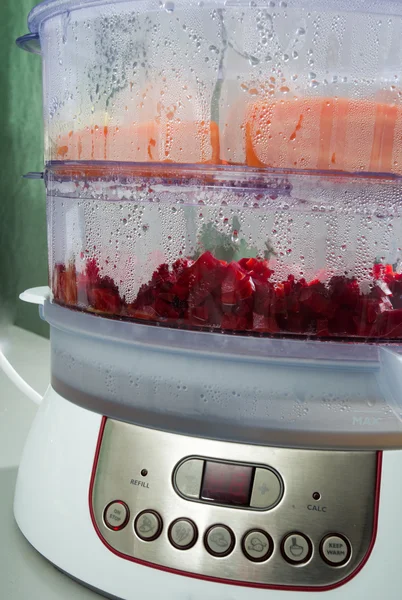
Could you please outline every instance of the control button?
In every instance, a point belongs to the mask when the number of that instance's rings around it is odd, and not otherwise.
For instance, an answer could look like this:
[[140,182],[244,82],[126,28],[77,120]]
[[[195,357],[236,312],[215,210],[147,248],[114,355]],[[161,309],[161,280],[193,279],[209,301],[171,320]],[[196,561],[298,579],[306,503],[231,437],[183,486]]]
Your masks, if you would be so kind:
[[170,525],[168,533],[169,540],[173,546],[178,549],[185,550],[191,548],[196,542],[198,535],[197,529],[195,525],[191,520],[182,518],[176,520]]
[[283,485],[280,476],[270,469],[262,468],[256,468],[250,504],[251,508],[269,509],[274,507],[281,499],[283,492]]
[[234,548],[235,540],[233,532],[227,527],[223,525],[214,525],[207,530],[204,539],[205,546],[209,553],[215,556],[221,557],[229,555]]
[[189,459],[181,464],[176,471],[174,480],[177,490],[185,497],[198,499],[200,495],[201,483],[204,465],[204,461],[199,459]]
[[123,529],[127,525],[129,518],[129,511],[128,507],[124,502],[120,501],[114,501],[107,505],[104,511],[104,521],[108,528],[117,531]]
[[336,566],[342,566],[348,561],[351,555],[351,545],[347,539],[338,535],[333,534],[325,537],[322,541],[320,547],[320,552],[322,557],[328,564]]
[[298,533],[292,533],[285,537],[282,543],[282,551],[287,561],[295,564],[299,564],[307,562],[311,556],[312,552],[312,547],[311,543],[307,537]]
[[245,534],[242,544],[242,548],[245,555],[249,560],[256,562],[261,562],[268,559],[271,555],[273,551],[273,542],[271,537],[265,532],[261,530],[252,530]]
[[149,510],[145,510],[138,514],[135,520],[134,525],[135,532],[140,539],[147,541],[152,541],[156,539],[160,534],[162,530],[162,520],[160,516],[157,512]]

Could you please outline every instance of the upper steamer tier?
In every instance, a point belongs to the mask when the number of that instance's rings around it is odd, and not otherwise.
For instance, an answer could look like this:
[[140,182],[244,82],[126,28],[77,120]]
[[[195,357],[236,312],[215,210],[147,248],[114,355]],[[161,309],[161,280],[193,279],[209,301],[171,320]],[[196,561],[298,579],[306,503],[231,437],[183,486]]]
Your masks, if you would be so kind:
[[401,3],[368,3],[249,2],[78,2],[45,2],[33,10],[28,21],[32,34],[19,42],[32,45],[37,35],[43,58],[45,137],[47,167],[50,275],[55,303],[108,316],[176,327],[259,334],[385,340],[402,338],[402,234],[400,209],[402,158],[402,18]]

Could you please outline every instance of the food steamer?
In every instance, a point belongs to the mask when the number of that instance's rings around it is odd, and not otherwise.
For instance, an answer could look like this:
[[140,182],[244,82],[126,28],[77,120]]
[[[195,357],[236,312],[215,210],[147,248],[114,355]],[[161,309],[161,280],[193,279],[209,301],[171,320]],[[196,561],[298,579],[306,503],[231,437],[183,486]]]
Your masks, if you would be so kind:
[[49,255],[49,290],[28,290],[21,298],[40,304],[40,316],[51,325],[51,383],[32,426],[19,469],[14,508],[18,526],[32,545],[59,569],[109,597],[131,600],[141,595],[179,599],[302,599],[311,591],[326,591],[329,598],[399,599],[402,580],[399,558],[402,535],[399,504],[402,493],[402,227],[401,223],[402,123],[402,4],[398,1],[346,1],[140,0],[46,0],[33,9],[28,19],[30,33],[16,41],[22,47],[43,56],[45,171],[38,175],[46,183]]

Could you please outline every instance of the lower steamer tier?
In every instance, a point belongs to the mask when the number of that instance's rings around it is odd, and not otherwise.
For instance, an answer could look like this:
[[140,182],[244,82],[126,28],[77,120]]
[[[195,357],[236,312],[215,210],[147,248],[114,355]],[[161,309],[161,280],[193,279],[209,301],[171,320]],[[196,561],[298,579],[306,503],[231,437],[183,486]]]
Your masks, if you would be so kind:
[[[217,600],[224,596],[236,600],[272,598],[304,598],[304,590],[325,591],[333,599],[348,597],[375,600],[385,591],[390,600],[399,598],[401,579],[398,548],[399,499],[402,493],[402,479],[394,476],[401,467],[401,452],[385,452],[381,476],[381,452],[331,452],[284,449],[220,442],[165,433],[107,419],[78,407],[62,398],[50,388],[38,412],[27,441],[20,466],[15,497],[15,516],[20,529],[35,548],[59,568],[83,583],[111,597],[132,600],[144,592],[152,600],[163,597],[185,600],[190,595],[197,600],[206,597]],[[43,519],[44,497],[46,501],[46,520]]]
[[333,276],[325,283],[316,278],[308,282],[291,274],[283,281],[276,283],[270,279],[274,273],[268,260],[249,258],[228,262],[217,259],[207,250],[196,260],[181,257],[170,266],[162,263],[153,274],[151,280],[141,286],[135,299],[130,304],[120,294],[118,284],[109,276],[103,276],[95,259],[82,260],[82,271],[77,270],[74,261],[68,264],[57,263],[53,270],[52,284],[54,301],[63,306],[94,312],[100,315],[168,326],[260,335],[281,335],[360,340],[399,340],[402,336],[402,274],[393,271],[392,265],[374,264],[370,277],[361,286],[355,277],[341,275]]

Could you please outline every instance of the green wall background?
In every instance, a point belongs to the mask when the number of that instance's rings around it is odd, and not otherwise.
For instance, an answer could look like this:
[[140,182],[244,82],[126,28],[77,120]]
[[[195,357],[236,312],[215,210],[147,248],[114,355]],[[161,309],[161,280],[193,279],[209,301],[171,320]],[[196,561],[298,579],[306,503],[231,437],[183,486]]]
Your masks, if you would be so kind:
[[44,182],[21,179],[22,175],[30,171],[43,171],[42,98],[41,57],[20,51],[15,44],[15,38],[28,32],[26,20],[29,11],[40,0],[0,0],[0,106],[1,130],[0,153],[1,175],[0,224],[0,319],[3,326],[12,323],[42,335],[48,336],[48,326],[39,317],[37,307],[22,302],[18,299],[19,293],[28,288],[47,284],[47,252],[45,198]]

